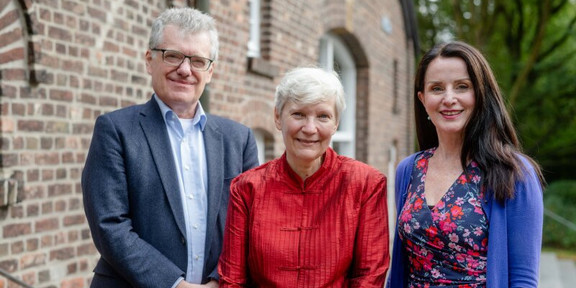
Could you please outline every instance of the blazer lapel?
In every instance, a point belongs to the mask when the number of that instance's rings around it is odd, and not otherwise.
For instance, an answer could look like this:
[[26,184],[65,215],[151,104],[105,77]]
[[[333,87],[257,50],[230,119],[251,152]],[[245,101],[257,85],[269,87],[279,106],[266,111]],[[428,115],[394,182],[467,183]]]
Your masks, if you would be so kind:
[[216,222],[221,200],[221,193],[224,180],[224,159],[223,136],[220,131],[218,126],[214,124],[214,121],[210,121],[210,116],[208,116],[204,133],[204,142],[207,160],[208,180],[208,188],[207,195],[208,203],[207,226],[206,243],[210,243],[214,233],[214,228],[217,224]]
[[155,163],[170,206],[176,222],[182,235],[186,235],[184,216],[178,182],[177,173],[175,166],[169,137],[160,109],[153,98],[145,104],[140,116],[141,116],[140,123],[150,148]]

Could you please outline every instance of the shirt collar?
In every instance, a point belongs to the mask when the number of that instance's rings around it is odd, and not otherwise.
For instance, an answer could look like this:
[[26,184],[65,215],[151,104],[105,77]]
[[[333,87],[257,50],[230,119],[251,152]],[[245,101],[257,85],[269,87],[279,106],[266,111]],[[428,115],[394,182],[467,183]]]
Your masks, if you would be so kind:
[[[205,112],[200,102],[198,100],[195,113],[193,120],[194,125],[200,125],[201,130],[204,131],[207,119],[206,113]],[[154,93],[153,98],[154,96],[154,98],[158,104],[163,116],[165,123],[169,123],[168,122],[167,116],[172,114],[176,117],[176,113],[169,107]]]

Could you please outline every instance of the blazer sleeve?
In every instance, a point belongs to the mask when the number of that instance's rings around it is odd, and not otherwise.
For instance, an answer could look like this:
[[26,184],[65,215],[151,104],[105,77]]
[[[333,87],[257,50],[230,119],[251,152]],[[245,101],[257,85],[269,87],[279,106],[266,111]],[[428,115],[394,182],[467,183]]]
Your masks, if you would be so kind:
[[[509,287],[538,287],[539,267],[542,239],[543,217],[543,194],[541,183],[532,166],[525,158],[521,158],[524,166],[524,177],[517,182],[515,188],[515,194],[514,198],[507,200],[506,207],[508,250],[508,254],[509,264],[508,268],[509,276]],[[490,237],[499,237],[496,235],[490,235]]]
[[[134,232],[129,201],[128,173],[125,160],[126,149],[123,142],[125,136],[107,115],[102,115],[97,119],[91,144],[82,175],[82,182],[83,198],[85,211],[95,245],[105,263],[100,263],[102,271],[107,271],[116,278],[120,275],[134,287],[171,287],[179,277],[184,276],[184,272],[165,256]],[[162,229],[160,226],[153,229]]]
[[[238,143],[239,148],[238,150],[234,149],[235,153],[230,153],[235,157],[225,159],[229,161],[234,158],[241,160],[241,171],[238,171],[239,173],[233,175],[235,179],[240,174],[258,166],[259,165],[257,145],[252,130],[242,125],[232,122],[226,121],[226,123],[232,123],[233,127],[225,129],[228,131],[226,141]],[[218,269],[218,265],[214,265],[214,268],[210,270],[208,277],[209,279],[220,280],[220,275]],[[224,197],[227,199],[230,197],[230,199],[222,202],[222,209],[228,214],[230,213],[228,209],[229,202],[234,200],[233,195]],[[220,237],[217,237],[219,247],[223,247],[224,236]],[[225,194],[231,194],[231,186],[225,186]],[[226,183],[230,183],[234,180],[233,179],[224,179]],[[215,263],[219,262],[220,255],[218,253]],[[224,224],[220,234],[224,235]],[[229,216],[225,215],[224,223]],[[211,120],[221,119],[219,118],[213,118]]]

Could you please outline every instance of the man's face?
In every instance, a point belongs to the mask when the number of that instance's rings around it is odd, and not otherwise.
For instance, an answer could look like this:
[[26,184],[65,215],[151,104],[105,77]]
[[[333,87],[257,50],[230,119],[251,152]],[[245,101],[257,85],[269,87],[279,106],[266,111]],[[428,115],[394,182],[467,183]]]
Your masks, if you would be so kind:
[[[155,92],[162,101],[166,104],[181,118],[193,118],[198,101],[204,90],[206,84],[210,82],[213,74],[214,62],[207,71],[197,71],[191,69],[189,59],[185,59],[179,66],[174,66],[164,63],[161,51],[154,51],[148,50],[146,53],[146,64],[147,72],[152,76],[152,86]],[[201,32],[193,34],[182,33],[176,26],[171,25],[167,25],[164,30],[162,41],[157,47],[151,48],[162,49],[175,50],[190,56],[200,56],[206,58],[210,58],[211,45],[208,32]]]

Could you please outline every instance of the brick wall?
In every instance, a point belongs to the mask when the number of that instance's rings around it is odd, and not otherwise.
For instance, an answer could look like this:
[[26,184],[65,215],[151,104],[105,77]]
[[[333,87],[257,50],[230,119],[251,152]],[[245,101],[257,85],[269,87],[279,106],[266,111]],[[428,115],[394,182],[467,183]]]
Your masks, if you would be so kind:
[[[93,245],[82,207],[80,176],[91,137],[94,120],[98,115],[124,106],[145,102],[151,95],[150,81],[143,65],[150,21],[168,5],[193,5],[195,1],[36,0],[0,0],[0,268],[35,287],[88,287],[98,254]],[[283,151],[282,138],[273,123],[273,100],[274,88],[283,73],[292,66],[315,64],[318,58],[319,40],[327,31],[339,35],[346,42],[358,64],[357,95],[357,158],[388,173],[389,150],[392,144],[397,146],[400,158],[412,151],[413,135],[410,86],[414,62],[411,43],[406,39],[400,4],[397,0],[272,1],[262,0],[271,18],[263,25],[263,58],[250,60],[245,56],[249,33],[249,12],[247,0],[233,1],[209,1],[210,13],[216,18],[221,37],[221,49],[207,103],[211,113],[227,116],[270,135],[271,157],[278,157]],[[393,28],[390,35],[381,29],[381,18],[389,17]],[[0,275],[0,288],[16,287]],[[393,113],[393,93],[397,96],[398,113]]]

